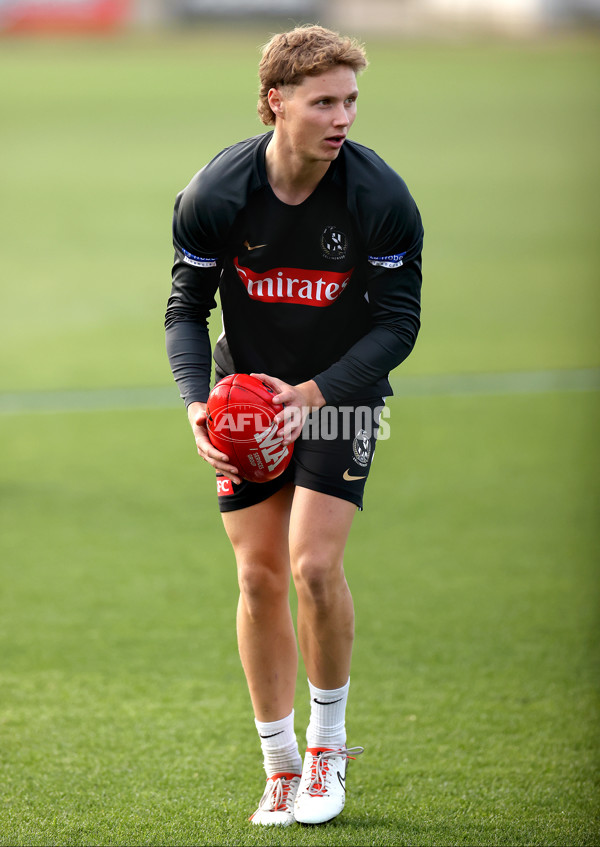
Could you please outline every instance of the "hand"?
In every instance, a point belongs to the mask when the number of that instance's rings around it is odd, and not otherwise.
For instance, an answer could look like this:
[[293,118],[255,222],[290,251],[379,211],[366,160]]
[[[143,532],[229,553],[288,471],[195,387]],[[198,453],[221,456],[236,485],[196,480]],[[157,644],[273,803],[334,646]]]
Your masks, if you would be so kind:
[[240,484],[241,480],[237,468],[229,463],[229,457],[214,447],[209,439],[206,423],[206,403],[194,402],[187,407],[188,416],[194,435],[198,453],[205,461],[236,484]]
[[253,373],[252,375],[269,385],[276,393],[272,399],[273,403],[283,404],[285,408],[275,416],[274,421],[279,426],[278,433],[282,435],[284,444],[290,444],[300,436],[305,419],[311,411],[325,405],[325,400],[316,383],[312,380],[292,386],[277,378],[264,374]]

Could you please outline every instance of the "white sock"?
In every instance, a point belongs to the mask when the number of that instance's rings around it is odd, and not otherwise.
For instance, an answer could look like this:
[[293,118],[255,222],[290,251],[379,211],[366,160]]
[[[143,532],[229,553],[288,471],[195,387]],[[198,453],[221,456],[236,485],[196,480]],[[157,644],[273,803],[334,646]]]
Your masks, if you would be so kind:
[[329,690],[323,690],[313,686],[309,680],[309,686],[311,707],[310,720],[306,735],[308,748],[318,747],[333,748],[344,746],[346,742],[345,716],[350,680],[341,688]]
[[294,709],[287,717],[273,722],[260,722],[255,717],[255,724],[260,738],[264,761],[264,766],[267,776],[270,777],[277,773],[289,773],[300,774],[302,770],[302,760],[299,753],[297,741],[294,729]]

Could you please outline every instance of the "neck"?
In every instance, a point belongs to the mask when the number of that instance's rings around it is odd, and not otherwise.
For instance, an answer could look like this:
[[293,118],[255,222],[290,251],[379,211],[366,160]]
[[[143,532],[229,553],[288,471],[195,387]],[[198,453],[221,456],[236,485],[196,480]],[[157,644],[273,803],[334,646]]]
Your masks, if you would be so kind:
[[280,140],[275,132],[267,147],[265,158],[267,176],[272,190],[281,201],[290,205],[299,205],[312,194],[327,171],[330,165],[329,161],[312,160],[308,161],[299,157]]

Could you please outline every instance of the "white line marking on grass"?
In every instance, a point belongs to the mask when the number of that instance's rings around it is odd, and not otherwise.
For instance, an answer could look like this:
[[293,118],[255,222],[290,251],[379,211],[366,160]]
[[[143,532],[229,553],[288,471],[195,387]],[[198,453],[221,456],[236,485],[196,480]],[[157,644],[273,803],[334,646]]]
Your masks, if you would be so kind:
[[600,368],[576,369],[496,373],[447,374],[417,376],[393,374],[391,380],[395,396],[443,396],[532,394],[571,391],[594,391],[600,389]]
[[87,412],[146,409],[151,410],[166,408],[173,408],[179,405],[184,408],[176,387],[137,388],[122,388],[79,390],[65,390],[30,392],[0,393],[0,414]]
[[[392,375],[391,381],[395,396],[407,397],[528,394],[579,391],[596,391],[600,389],[600,368],[590,368],[523,372],[424,375]],[[0,415],[35,413],[39,414],[127,410],[153,410],[183,407],[177,388],[173,386],[151,387],[76,390],[38,391],[0,393]]]

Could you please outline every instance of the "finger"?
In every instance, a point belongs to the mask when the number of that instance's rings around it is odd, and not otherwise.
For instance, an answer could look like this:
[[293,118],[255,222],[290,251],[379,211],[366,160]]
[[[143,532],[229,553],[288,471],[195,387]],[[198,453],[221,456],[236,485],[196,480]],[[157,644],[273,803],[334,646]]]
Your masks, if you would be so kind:
[[300,435],[302,431],[302,421],[300,416],[294,416],[286,422],[282,430],[283,442],[284,445],[288,445],[295,441]]
[[295,405],[288,405],[273,418],[274,422],[279,426],[283,425],[289,427],[301,427],[304,417],[302,409]]
[[229,463],[230,460],[228,455],[218,450],[212,446],[210,442],[206,443],[203,439],[199,439],[196,441],[199,454],[208,461],[209,460],[216,462],[220,462]]
[[294,435],[295,433],[295,427],[285,426],[282,432],[282,443],[284,446],[292,443],[295,439]]
[[196,415],[192,419],[192,426],[206,427],[207,418],[207,414],[205,409],[200,409]]
[[[225,459],[218,458],[199,452],[202,458],[218,472],[221,473],[231,479],[237,484],[241,483],[238,468],[230,463],[226,456]],[[217,453],[217,456],[223,456],[223,454]]]
[[291,407],[304,408],[304,397],[302,393],[298,391],[296,387],[285,384],[279,388],[279,389],[272,399],[273,403]]
[[201,428],[196,431],[196,435],[195,439],[198,452],[204,460],[209,460],[228,463],[230,460],[229,455],[223,452],[214,446],[207,433],[206,429]]
[[291,412],[291,414],[280,413],[274,420],[277,427],[276,432],[278,437],[282,439],[282,443],[286,445],[290,444],[298,438],[302,431],[303,421],[302,416],[297,408],[288,409],[285,412]]
[[198,451],[203,457],[210,457],[216,460],[227,462],[229,461],[229,456],[216,448],[210,440],[205,429],[200,429],[196,432],[195,439]]
[[276,415],[273,419],[273,423],[276,427],[276,431],[278,435],[282,435],[284,427],[287,425],[290,420],[290,414],[291,407],[286,407]]
[[233,474],[230,474],[225,471],[220,471],[218,472],[223,474],[222,475],[231,480],[234,484],[239,485],[241,484],[241,478]]
[[284,382],[278,378],[273,377],[267,374],[261,373],[252,373],[251,376],[256,378],[265,383],[275,391],[282,391],[287,387],[287,383]]
[[236,469],[229,469],[226,467],[215,467],[215,470],[220,474],[224,476],[229,479],[237,485],[240,485],[241,481],[242,481]]

